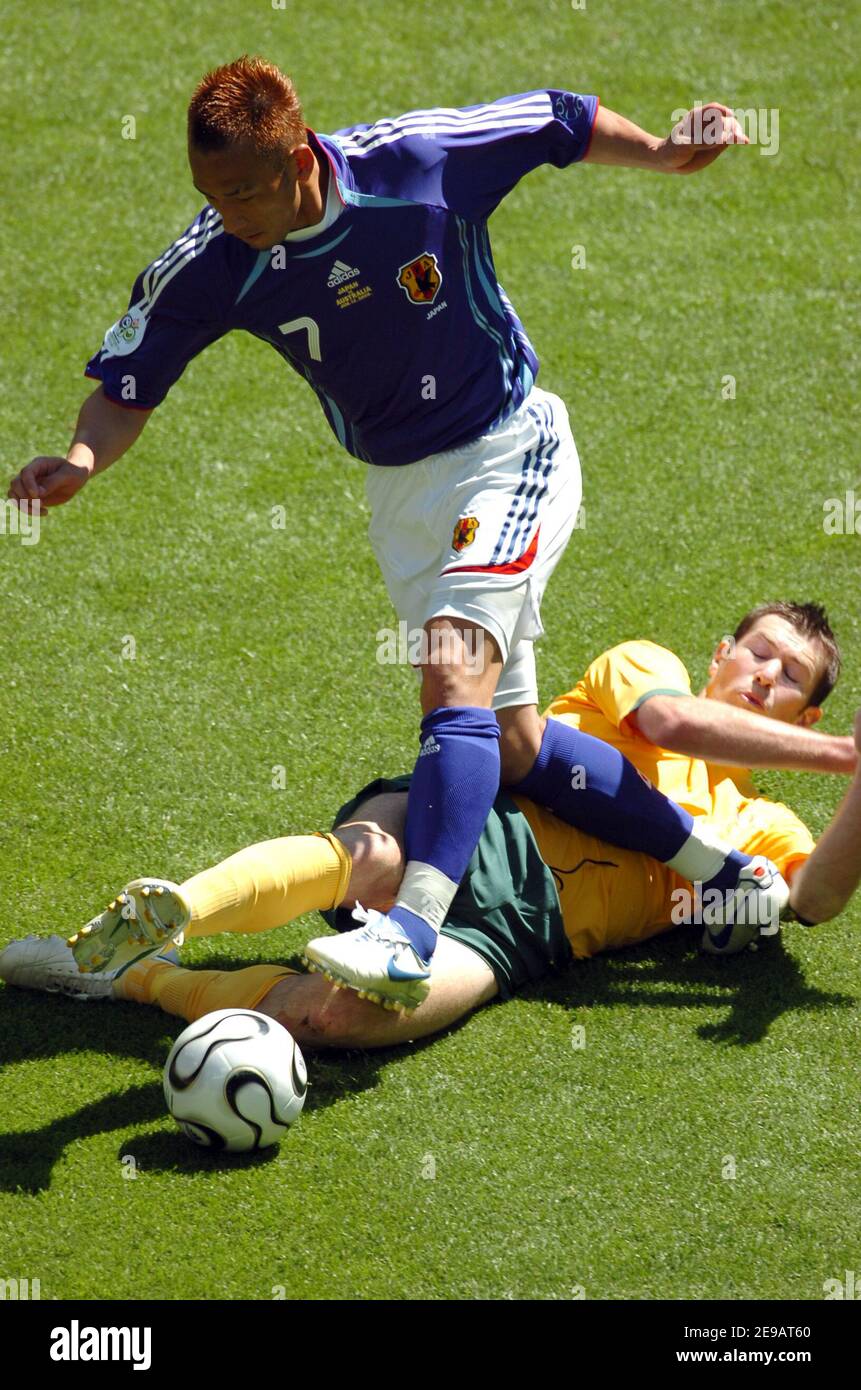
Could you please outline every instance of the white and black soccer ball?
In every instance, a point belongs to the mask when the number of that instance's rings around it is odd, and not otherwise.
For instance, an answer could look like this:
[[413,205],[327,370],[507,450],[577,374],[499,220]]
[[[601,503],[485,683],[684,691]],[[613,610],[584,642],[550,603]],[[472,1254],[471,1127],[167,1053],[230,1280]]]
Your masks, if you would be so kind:
[[249,1009],[224,1009],[211,1012],[188,1026],[175,1041],[164,1068],[163,1083],[167,1107],[187,1137],[202,1147],[233,1152],[251,1151],[277,1144],[302,1111],[307,1089],[307,1074],[302,1052],[287,1029],[270,1017]]

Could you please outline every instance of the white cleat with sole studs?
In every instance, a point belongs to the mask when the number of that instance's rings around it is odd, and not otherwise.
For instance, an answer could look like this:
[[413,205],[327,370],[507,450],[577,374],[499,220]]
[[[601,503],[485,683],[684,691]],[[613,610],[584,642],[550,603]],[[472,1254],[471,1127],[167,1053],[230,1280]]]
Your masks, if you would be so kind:
[[191,919],[191,911],[178,885],[166,880],[142,878],[130,882],[104,911],[67,940],[81,974],[109,971],[118,977],[138,961],[163,950],[172,942],[178,944]]

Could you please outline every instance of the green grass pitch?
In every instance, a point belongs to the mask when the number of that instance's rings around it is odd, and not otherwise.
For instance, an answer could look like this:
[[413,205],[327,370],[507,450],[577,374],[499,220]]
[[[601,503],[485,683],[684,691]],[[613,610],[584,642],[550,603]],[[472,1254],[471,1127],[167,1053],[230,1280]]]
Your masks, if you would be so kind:
[[[585,516],[548,591],[538,670],[547,700],[607,645],[638,635],[674,646],[700,681],[713,643],[752,604],[776,596],[824,601],[845,649],[845,677],[826,707],[825,728],[847,732],[861,692],[857,535],[825,535],[822,503],[857,485],[857,308],[857,185],[849,158],[857,126],[844,61],[860,42],[847,6],[754,0],[678,8],[653,0],[546,0],[363,4],[332,0],[281,10],[250,0],[87,4],[6,0],[0,68],[5,187],[0,216],[3,382],[0,437],[6,479],[37,453],[63,453],[84,394],[83,365],[124,306],[135,274],[185,226],[199,207],[184,161],[184,107],[199,75],[245,51],[267,55],[295,77],[311,124],[323,131],[424,105],[465,104],[544,85],[579,89],[663,135],[674,109],[707,99],[780,113],[780,153],[736,149],[691,180],[595,167],[537,171],[502,206],[491,222],[497,269],[542,358],[541,382],[567,400],[584,468]],[[683,935],[584,964],[424,1046],[308,1059],[312,1086],[303,1118],[278,1150],[256,1160],[215,1161],[191,1149],[164,1113],[159,1072],[180,1021],[131,1005],[85,1005],[4,989],[0,995],[0,1277],[40,1278],[43,1298],[359,1298],[790,1298],[811,1299],[860,1259],[858,1074],[859,906],[819,931],[787,930],[778,949],[732,962],[702,960]],[[393,618],[368,545],[361,465],[339,452],[312,395],[262,343],[234,334],[193,363],[128,459],[46,520],[38,546],[0,535],[0,940],[78,927],[129,877],[148,871],[178,879],[254,840],[329,824],[334,807],[365,780],[412,765],[418,704],[412,673],[375,663],[375,633]],[[187,961],[208,966],[294,958],[319,923],[310,917],[267,938],[220,938],[189,947]],[[757,781],[821,831],[843,792],[838,778],[768,774]],[[268,524],[275,504],[288,507],[287,530]],[[127,114],[136,116],[137,139],[120,138]],[[572,246],[585,246],[586,267],[572,269]]]

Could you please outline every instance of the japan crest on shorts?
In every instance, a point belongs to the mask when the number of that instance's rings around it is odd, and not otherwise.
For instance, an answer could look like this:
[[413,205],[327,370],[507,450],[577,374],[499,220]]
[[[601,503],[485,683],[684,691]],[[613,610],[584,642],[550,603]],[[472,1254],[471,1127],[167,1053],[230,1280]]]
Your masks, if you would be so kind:
[[435,300],[442,283],[442,274],[435,254],[426,252],[411,261],[401,266],[398,273],[398,282],[411,302],[421,305],[429,305]]
[[454,529],[452,544],[454,550],[460,552],[473,543],[478,528],[480,524],[478,518],[471,516],[458,519]]

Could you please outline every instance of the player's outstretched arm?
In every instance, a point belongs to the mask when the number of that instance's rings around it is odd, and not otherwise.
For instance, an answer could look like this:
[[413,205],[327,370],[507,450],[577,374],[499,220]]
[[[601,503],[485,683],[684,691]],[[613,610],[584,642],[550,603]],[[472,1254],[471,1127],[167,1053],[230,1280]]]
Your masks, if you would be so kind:
[[41,456],[34,459],[11,481],[7,496],[22,502],[38,500],[42,508],[60,505],[76,495],[93,474],[103,471],[130,449],[140,435],[152,411],[123,408],[108,400],[101,385],[83,402],[72,442],[65,457]]
[[855,741],[852,736],[826,735],[813,729],[768,718],[756,712],[736,708],[721,701],[687,696],[655,695],[644,702],[630,719],[642,736],[658,746],[687,756],[725,765],[800,771],[829,772],[851,775],[859,764]]
[[730,109],[718,103],[710,103],[688,112],[665,139],[653,136],[624,117],[602,106],[598,110],[588,151],[583,162],[652,170],[658,172],[691,174],[706,168],[730,145],[750,143]]
[[[791,881],[790,906],[804,920],[811,923],[820,923],[835,917],[848,902],[861,881],[861,769],[855,773],[848,790],[832,821],[818,842],[811,856],[797,870]],[[861,755],[861,709],[856,713],[854,743]]]

